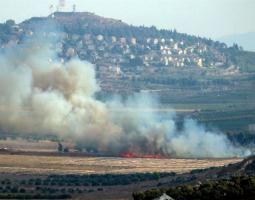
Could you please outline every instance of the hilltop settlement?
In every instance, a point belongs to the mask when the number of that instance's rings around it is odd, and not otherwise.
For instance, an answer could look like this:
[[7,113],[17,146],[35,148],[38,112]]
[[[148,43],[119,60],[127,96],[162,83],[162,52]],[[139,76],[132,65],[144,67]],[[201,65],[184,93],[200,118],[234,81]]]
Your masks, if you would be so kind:
[[[242,71],[249,71],[254,62],[255,53],[246,52],[236,44],[230,47],[223,43],[204,38],[179,33],[175,30],[159,30],[155,27],[146,27],[142,26],[138,27],[127,24],[119,20],[104,18],[88,12],[79,13],[75,12],[56,12],[47,17],[35,17],[18,24],[11,20],[6,21],[6,23],[0,25],[0,45],[1,51],[14,45],[19,44],[26,40],[38,37],[38,33],[52,42],[51,48],[58,54],[60,60],[63,62],[72,58],[77,57],[95,64],[97,75],[101,82],[102,87],[106,90],[114,92],[129,92],[147,89],[153,90],[152,84],[177,84],[175,79],[169,77],[175,73],[188,71],[205,72],[210,75],[236,75]],[[184,78],[181,84],[192,85],[196,84],[195,81],[189,78]],[[118,82],[118,80],[127,81],[127,84],[115,84],[114,80]],[[137,83],[132,85],[132,81]],[[158,76],[154,76],[155,72]]]

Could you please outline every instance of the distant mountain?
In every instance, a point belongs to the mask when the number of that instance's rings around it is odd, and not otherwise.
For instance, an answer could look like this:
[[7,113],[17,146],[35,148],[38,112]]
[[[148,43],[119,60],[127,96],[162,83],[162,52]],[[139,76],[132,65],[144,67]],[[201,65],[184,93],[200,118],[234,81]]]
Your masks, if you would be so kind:
[[243,47],[244,50],[251,51],[255,51],[255,32],[249,32],[251,33],[246,33],[240,34],[230,35],[219,38],[218,37],[219,41],[226,43],[227,45],[231,46],[234,44],[232,43],[237,43],[238,45]]

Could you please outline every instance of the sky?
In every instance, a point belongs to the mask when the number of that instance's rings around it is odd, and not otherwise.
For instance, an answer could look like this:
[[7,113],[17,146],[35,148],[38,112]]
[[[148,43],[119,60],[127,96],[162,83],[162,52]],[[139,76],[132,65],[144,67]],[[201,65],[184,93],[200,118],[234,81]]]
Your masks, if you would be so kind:
[[[120,19],[128,24],[149,26],[154,25],[158,28],[175,29],[180,32],[216,39],[223,36],[251,32],[255,32],[255,27],[254,23],[255,19],[255,0],[66,0],[66,11],[71,11],[74,3],[77,7],[77,11],[88,11],[102,16]],[[8,19],[13,19],[17,22],[20,22],[33,16],[46,16],[50,13],[49,8],[51,4],[55,6],[58,4],[58,0],[0,0],[0,22],[4,22]]]

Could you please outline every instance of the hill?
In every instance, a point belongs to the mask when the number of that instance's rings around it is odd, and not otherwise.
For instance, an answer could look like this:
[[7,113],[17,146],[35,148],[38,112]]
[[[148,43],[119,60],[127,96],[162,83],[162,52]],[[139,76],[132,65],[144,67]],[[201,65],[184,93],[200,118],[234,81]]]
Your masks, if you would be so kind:
[[179,186],[171,187],[161,187],[143,192],[134,193],[133,196],[135,200],[151,200],[156,198],[160,196],[165,193],[170,196],[177,200],[199,199],[204,200],[210,199],[225,200],[238,199],[249,200],[253,199],[254,195],[255,187],[255,157],[253,156],[246,159],[239,163],[234,164],[220,168],[216,168],[204,170],[197,170],[193,171],[193,174],[200,174],[199,176],[195,175],[191,178],[189,180],[188,184],[179,183]]
[[27,20],[18,25],[12,23],[2,24],[0,30],[2,37],[2,46],[15,38],[16,42],[22,42],[22,39],[32,37],[33,33],[42,31],[50,37],[54,37],[54,33],[61,33],[59,37],[62,43],[57,45],[60,56],[66,59],[78,55],[81,59],[85,59],[90,61],[101,67],[107,67],[119,65],[123,71],[130,71],[136,74],[139,70],[137,68],[144,71],[145,67],[155,71],[162,68],[203,67],[208,67],[225,68],[231,66],[242,67],[241,62],[250,63],[252,59],[247,59],[247,55],[238,60],[232,59],[232,54],[249,54],[249,57],[255,58],[255,53],[253,54],[243,51],[236,45],[228,48],[226,44],[204,38],[193,36],[187,34],[179,33],[175,30],[159,30],[155,27],[138,27],[130,25],[118,20],[101,17],[89,12],[76,13],[70,12],[57,12],[47,17],[35,17]]
[[156,190],[150,190],[143,193],[137,193],[133,195],[134,200],[152,200],[157,198],[164,194],[164,193],[172,197],[176,200],[193,200],[197,199],[202,200],[212,200],[210,199],[219,200],[230,200],[234,199],[245,200],[253,200],[254,196],[255,186],[255,176],[251,177],[234,177],[228,180],[226,179],[217,181],[209,182],[203,184],[195,185],[188,185],[175,187],[166,189]]
[[242,50],[238,45],[228,47],[226,44],[208,39],[177,32],[176,30],[160,30],[155,27],[133,26],[118,20],[106,18],[87,12],[80,13],[64,12],[58,12],[46,17],[34,17],[16,25],[13,20],[9,20],[5,23],[0,25],[0,51],[4,51],[10,47],[21,44],[27,40],[38,39],[38,34],[42,38],[52,42],[51,48],[58,54],[58,58],[63,62],[78,57],[82,60],[87,60],[95,65],[98,81],[102,89],[97,97],[103,100],[116,93],[124,96],[139,92],[151,93],[159,97],[160,103],[164,106],[170,106],[176,108],[201,111],[192,113],[193,117],[205,123],[216,125],[223,130],[254,131],[254,107],[255,97],[254,93],[255,69],[255,53]]

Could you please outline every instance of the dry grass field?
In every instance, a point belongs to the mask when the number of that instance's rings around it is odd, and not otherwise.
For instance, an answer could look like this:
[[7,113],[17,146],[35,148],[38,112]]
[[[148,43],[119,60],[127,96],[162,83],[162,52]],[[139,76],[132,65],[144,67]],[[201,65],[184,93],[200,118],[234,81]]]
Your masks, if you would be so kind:
[[0,140],[0,148],[5,148],[18,150],[27,151],[31,151],[48,152],[52,152],[56,151],[57,147],[57,143],[56,142],[48,141],[49,140],[41,141],[30,141],[22,139],[16,139],[14,140],[9,139],[5,140]]
[[[181,173],[188,172],[194,169],[198,169],[221,166],[238,162],[242,159],[237,158],[229,159],[152,159],[136,158],[132,159],[128,158],[93,157],[77,156],[73,157],[63,154],[65,156],[55,155],[49,156],[43,154],[45,152],[56,152],[57,146],[57,142],[45,141],[30,141],[19,139],[15,140],[0,140],[0,148],[5,148],[13,150],[28,152],[41,152],[42,154],[30,155],[22,155],[0,154],[0,173],[10,173],[43,174],[102,174],[109,173],[122,174],[135,173],[158,172],[174,172]],[[74,144],[68,143],[63,144],[71,149],[72,149]]]
[[121,174],[134,173],[157,172],[174,172],[181,173],[188,172],[194,169],[199,169],[227,165],[231,163],[235,163],[240,161],[241,159],[237,158],[229,159],[144,159],[134,158],[136,159],[120,158],[94,157],[77,157],[55,156],[44,156],[22,155],[6,155],[2,154],[4,155],[0,155],[0,173],[9,173],[42,174],[97,174],[114,173]]
[[[217,167],[239,162],[243,159],[239,158],[219,159],[178,159],[174,158],[170,159],[129,158],[107,157],[95,157],[83,155],[75,152],[71,153],[57,153],[57,143],[49,141],[29,141],[20,139],[14,140],[9,139],[5,140],[0,140],[0,184],[7,180],[11,180],[11,185],[2,185],[2,187],[8,188],[18,187],[26,190],[26,195],[33,195],[35,190],[39,194],[45,195],[44,190],[55,190],[68,192],[72,197],[71,199],[77,199],[95,200],[102,196],[104,200],[132,200],[132,193],[157,187],[159,183],[169,184],[177,180],[184,181],[189,181],[191,175],[184,173],[196,169],[202,169],[212,167]],[[74,185],[68,185],[71,181],[66,177],[67,185],[61,182],[61,185],[56,184],[52,180],[52,184],[36,186],[34,182],[30,184],[31,179],[35,179],[46,180],[49,175],[62,175],[71,174],[75,175],[98,174],[122,174],[147,173],[152,173],[154,172],[174,172],[179,173],[174,176],[164,177],[157,180],[143,181],[126,185],[94,185]],[[70,142],[66,142],[62,145],[67,146],[73,151],[73,144]],[[77,191],[77,189],[82,192],[71,193],[68,191]],[[7,193],[12,194],[12,191],[7,191]],[[2,195],[7,194],[2,191]],[[61,194],[56,192],[53,194]]]

